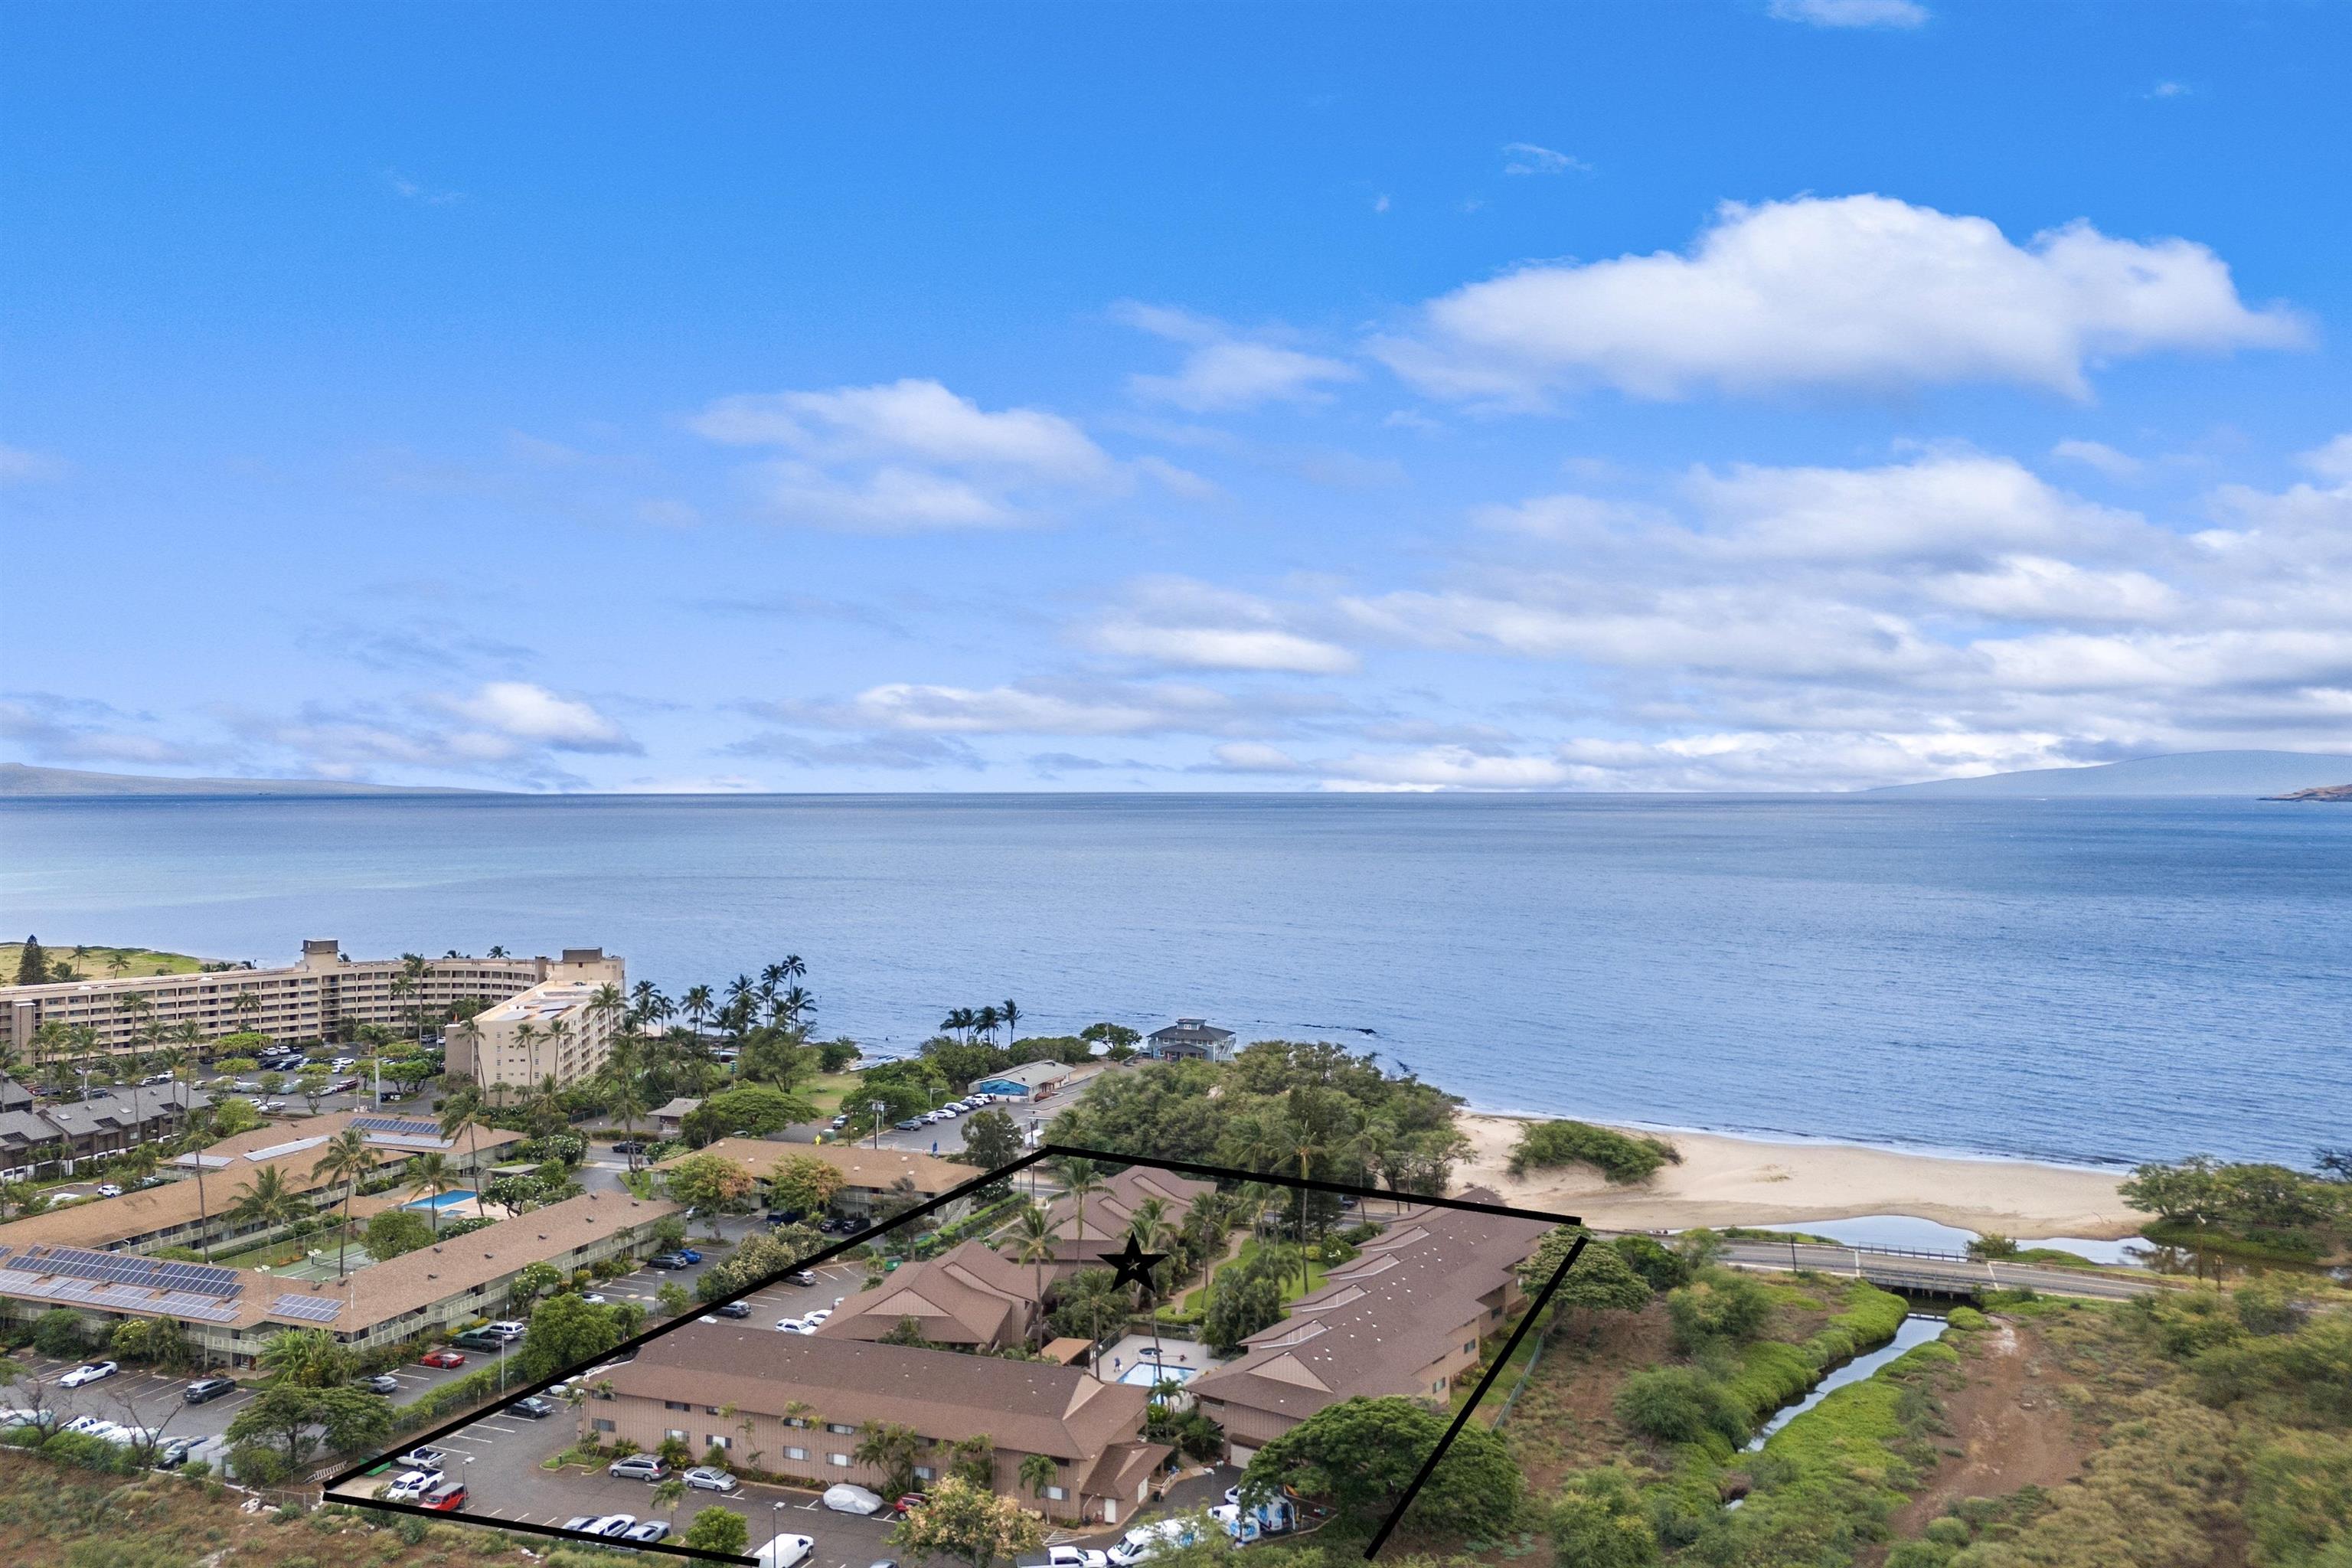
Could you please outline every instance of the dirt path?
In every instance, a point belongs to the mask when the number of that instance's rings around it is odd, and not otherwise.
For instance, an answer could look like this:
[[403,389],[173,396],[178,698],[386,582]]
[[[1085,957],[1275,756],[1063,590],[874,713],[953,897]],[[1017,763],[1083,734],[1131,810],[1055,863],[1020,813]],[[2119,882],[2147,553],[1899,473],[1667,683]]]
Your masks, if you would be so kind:
[[2030,1485],[2053,1488],[2075,1477],[2094,1445],[2079,1434],[2065,1405],[2055,1396],[2059,1387],[2072,1381],[2056,1364],[2030,1328],[1996,1317],[1993,1331],[1981,1339],[1969,1363],[1967,1385],[1943,1402],[1943,1416],[1951,1432],[1945,1443],[1965,1448],[1963,1458],[1947,1458],[1931,1476],[1927,1488],[1895,1515],[1891,1524],[1895,1540],[1913,1539],[1952,1501],[1966,1498],[1999,1496]]

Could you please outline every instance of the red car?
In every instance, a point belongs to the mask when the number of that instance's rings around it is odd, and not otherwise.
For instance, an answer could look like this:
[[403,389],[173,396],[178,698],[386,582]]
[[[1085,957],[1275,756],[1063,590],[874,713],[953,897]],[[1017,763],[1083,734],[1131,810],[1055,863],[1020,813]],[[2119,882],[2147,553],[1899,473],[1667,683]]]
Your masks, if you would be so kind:
[[430,1367],[445,1369],[459,1367],[466,1363],[466,1356],[460,1352],[445,1347],[436,1349],[420,1357],[420,1364]]
[[894,1512],[902,1516],[928,1502],[928,1494],[918,1491],[900,1495],[893,1506]]
[[467,1489],[462,1484],[446,1488],[427,1497],[422,1505],[429,1510],[440,1511],[459,1511],[467,1499]]

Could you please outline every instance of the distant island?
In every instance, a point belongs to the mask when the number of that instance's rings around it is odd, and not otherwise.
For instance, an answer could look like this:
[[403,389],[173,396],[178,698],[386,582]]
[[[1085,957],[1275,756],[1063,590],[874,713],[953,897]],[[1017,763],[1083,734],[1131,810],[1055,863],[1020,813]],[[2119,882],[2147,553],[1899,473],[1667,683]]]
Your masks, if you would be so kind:
[[2352,784],[2298,790],[2288,794],[2263,797],[2270,800],[2294,802],[2336,802],[2352,803]]
[[187,778],[84,772],[9,763],[0,764],[0,798],[98,796],[170,796],[247,797],[420,795],[475,795],[488,792],[452,788],[386,785],[325,780]]
[[2075,768],[2042,769],[1888,786],[1868,792],[1874,795],[1961,798],[2141,797],[2336,798],[2308,792],[2346,789],[2340,782],[2352,773],[2352,755],[2268,751],[2224,751],[2168,755]]

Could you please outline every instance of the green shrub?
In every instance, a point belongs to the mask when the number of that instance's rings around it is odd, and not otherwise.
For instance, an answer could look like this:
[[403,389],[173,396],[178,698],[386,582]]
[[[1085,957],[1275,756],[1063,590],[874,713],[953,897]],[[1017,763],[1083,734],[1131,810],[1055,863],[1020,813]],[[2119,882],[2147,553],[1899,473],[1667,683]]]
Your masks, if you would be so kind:
[[1577,1121],[1554,1121],[1525,1126],[1510,1157],[1509,1168],[1513,1176],[1524,1175],[1529,1167],[1548,1167],[1573,1163],[1595,1165],[1611,1183],[1630,1184],[1646,1180],[1666,1163],[1680,1163],[1680,1154],[1670,1142],[1653,1137],[1631,1135]]
[[69,1310],[59,1308],[44,1311],[35,1322],[32,1338],[33,1347],[44,1355],[63,1359],[79,1358],[85,1347],[84,1326],[80,1315]]
[[1635,1373],[1625,1380],[1615,1400],[1615,1415],[1628,1428],[1661,1443],[1694,1443],[1716,1435],[1734,1448],[1748,1436],[1748,1420],[1727,1390],[1713,1379],[1692,1368],[1658,1366]]
[[1722,1269],[1708,1269],[1690,1284],[1671,1291],[1665,1299],[1675,1348],[1688,1353],[1711,1342],[1737,1343],[1754,1339],[1770,1315],[1773,1299],[1767,1288],[1747,1276]]
[[1654,1291],[1665,1292],[1688,1283],[1694,1269],[1689,1262],[1652,1237],[1630,1234],[1614,1238],[1610,1244]]

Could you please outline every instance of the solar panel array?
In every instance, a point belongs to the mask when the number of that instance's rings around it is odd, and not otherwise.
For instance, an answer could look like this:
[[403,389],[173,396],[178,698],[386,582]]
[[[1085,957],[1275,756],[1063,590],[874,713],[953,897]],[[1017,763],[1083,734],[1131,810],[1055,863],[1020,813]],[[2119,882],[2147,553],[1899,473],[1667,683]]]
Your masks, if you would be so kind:
[[208,1295],[177,1292],[157,1298],[132,1300],[121,1286],[110,1286],[71,1277],[55,1275],[7,1284],[11,1295],[79,1303],[112,1310],[133,1310],[162,1312],[219,1322],[234,1321],[241,1310],[236,1302]]
[[380,1132],[406,1137],[425,1137],[438,1139],[442,1134],[437,1122],[407,1118],[383,1116],[362,1116],[353,1118],[350,1125],[364,1131]]
[[242,1294],[243,1284],[236,1270],[219,1267],[172,1261],[61,1246],[37,1248],[0,1262],[6,1268],[163,1291],[179,1291],[211,1299],[234,1298]]
[[319,1322],[331,1322],[339,1315],[341,1303],[326,1297],[286,1294],[278,1296],[268,1311],[271,1316]]

